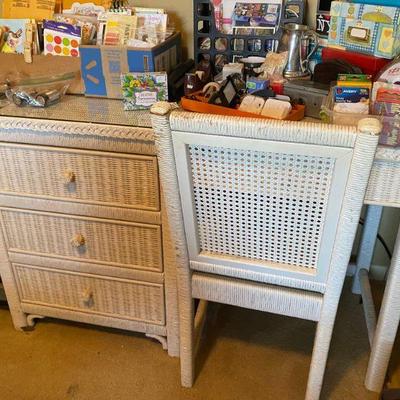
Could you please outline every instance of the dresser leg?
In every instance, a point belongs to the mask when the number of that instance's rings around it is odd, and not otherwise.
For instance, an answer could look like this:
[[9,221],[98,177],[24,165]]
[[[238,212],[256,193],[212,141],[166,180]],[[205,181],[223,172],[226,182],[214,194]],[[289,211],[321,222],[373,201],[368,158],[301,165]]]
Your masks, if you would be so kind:
[[159,341],[162,346],[163,350],[167,350],[168,348],[167,342],[167,338],[163,336],[152,334],[146,333],[145,336],[156,340]]
[[15,311],[11,310],[10,306],[11,315],[13,323],[15,329],[19,331],[23,331],[29,327],[29,322],[28,324],[27,317],[28,315],[22,312]]
[[32,329],[33,329],[36,323],[35,319],[44,319],[45,317],[40,315],[30,314],[28,315],[27,316],[27,328]]
[[13,312],[12,314],[12,318],[15,329],[20,331],[31,330],[34,328],[36,321],[34,320],[38,319],[42,319],[45,318],[44,316],[31,314],[26,314],[22,312]]

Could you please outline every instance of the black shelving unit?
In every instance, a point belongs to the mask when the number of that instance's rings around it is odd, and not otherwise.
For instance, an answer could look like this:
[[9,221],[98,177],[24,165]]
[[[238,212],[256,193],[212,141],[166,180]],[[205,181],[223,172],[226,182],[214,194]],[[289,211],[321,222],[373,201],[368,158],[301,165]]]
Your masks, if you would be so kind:
[[[270,50],[276,50],[277,43],[282,36],[282,26],[286,23],[295,23],[302,24],[305,17],[305,4],[306,0],[288,0],[284,1],[280,9],[280,21],[275,33],[269,35],[249,34],[226,34],[219,31],[216,27],[214,19],[214,12],[211,0],[194,0],[194,52],[196,63],[205,58],[210,59],[213,63],[222,65],[227,62],[231,62],[241,57],[256,56],[265,56]],[[253,1],[257,4],[257,0]],[[207,42],[207,46],[203,45]]]

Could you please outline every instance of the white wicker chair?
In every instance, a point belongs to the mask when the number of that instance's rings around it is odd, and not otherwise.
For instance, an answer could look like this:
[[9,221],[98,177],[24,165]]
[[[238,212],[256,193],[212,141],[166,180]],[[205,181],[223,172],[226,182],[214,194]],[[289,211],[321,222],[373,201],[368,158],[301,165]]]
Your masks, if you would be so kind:
[[380,129],[368,120],[363,120],[362,133],[355,128],[329,125],[214,116],[176,111],[170,112],[173,107],[167,103],[159,103],[152,107],[152,119],[159,156],[160,174],[177,254],[177,264],[180,322],[181,379],[183,386],[192,387],[194,376],[195,325],[193,298],[229,304],[318,322],[306,395],[307,400],[319,398],[338,303],[351,251]]

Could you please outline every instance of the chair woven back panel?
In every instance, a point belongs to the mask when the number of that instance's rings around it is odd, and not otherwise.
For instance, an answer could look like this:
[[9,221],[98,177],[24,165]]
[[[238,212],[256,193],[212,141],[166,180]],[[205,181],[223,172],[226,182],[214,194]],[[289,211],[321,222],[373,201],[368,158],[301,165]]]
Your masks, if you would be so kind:
[[305,155],[298,155],[251,150],[240,150],[218,147],[198,146],[193,144],[188,146],[191,168],[199,245],[202,252],[280,263],[312,269],[317,268],[319,253],[335,164],[334,158]]

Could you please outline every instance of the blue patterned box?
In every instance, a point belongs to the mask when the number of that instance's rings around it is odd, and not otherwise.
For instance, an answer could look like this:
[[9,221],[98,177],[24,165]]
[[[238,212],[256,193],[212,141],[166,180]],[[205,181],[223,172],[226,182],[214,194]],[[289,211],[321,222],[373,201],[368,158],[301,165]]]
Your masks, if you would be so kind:
[[328,40],[328,45],[330,46],[343,48],[352,51],[370,54],[379,57],[387,58],[391,59],[400,53],[400,7],[390,7],[356,3],[351,3],[336,1],[331,2],[331,9],[330,13],[331,17],[330,30]]
[[399,5],[399,0],[361,0],[356,2],[359,2],[357,3],[369,4],[385,6],[392,6],[394,7]]

